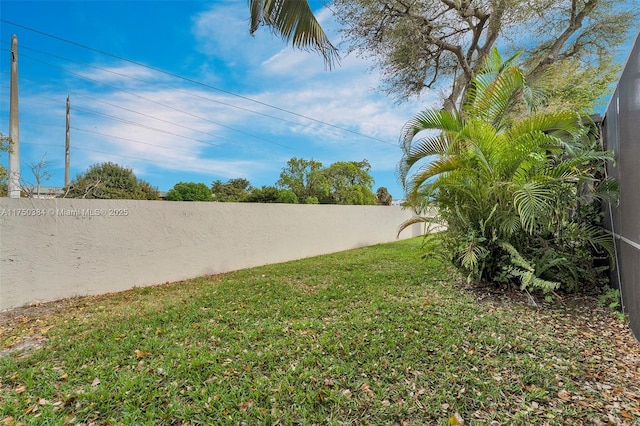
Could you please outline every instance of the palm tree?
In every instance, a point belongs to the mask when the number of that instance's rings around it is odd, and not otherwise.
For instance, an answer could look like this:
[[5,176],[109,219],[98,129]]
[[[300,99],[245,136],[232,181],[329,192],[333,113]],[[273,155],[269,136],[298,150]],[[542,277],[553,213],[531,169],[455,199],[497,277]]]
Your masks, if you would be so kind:
[[309,5],[307,0],[249,0],[250,14],[251,18],[250,33],[254,34],[262,24],[268,26],[278,35],[297,48],[316,51],[322,55],[325,61],[325,65],[330,69],[340,61],[337,49],[330,41],[315,17]]
[[[407,193],[407,199],[422,213],[426,207],[437,206],[438,216],[434,219],[447,225],[458,265],[469,274],[470,280],[492,282],[517,278],[524,288],[531,287],[551,291],[560,285],[560,280],[553,279],[554,267],[561,265],[571,272],[572,282],[578,282],[579,265],[572,264],[566,252],[567,236],[609,248],[609,239],[602,231],[587,221],[574,217],[586,190],[597,188],[596,170],[612,156],[598,149],[587,121],[572,111],[535,114],[535,108],[543,97],[528,84],[521,69],[513,64],[517,55],[504,62],[495,49],[486,65],[473,81],[460,112],[441,110],[428,110],[420,113],[406,124],[401,138],[403,154],[398,171]],[[599,187],[608,191],[593,192],[590,202],[611,194],[612,182],[606,182]],[[422,215],[404,224],[433,220]],[[530,113],[522,116],[523,107]],[[545,263],[535,262],[546,257]]]

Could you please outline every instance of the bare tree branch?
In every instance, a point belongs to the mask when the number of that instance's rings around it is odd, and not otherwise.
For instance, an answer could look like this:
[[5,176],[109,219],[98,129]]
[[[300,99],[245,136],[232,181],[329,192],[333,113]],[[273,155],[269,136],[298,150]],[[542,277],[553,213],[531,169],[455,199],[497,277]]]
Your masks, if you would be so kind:
[[637,22],[639,11],[625,10],[623,0],[334,0],[334,9],[346,40],[350,44],[349,51],[373,59],[383,74],[383,89],[400,101],[422,94],[425,89],[448,90],[448,94],[443,95],[444,107],[452,111],[463,97],[471,80],[482,67],[492,49],[501,38],[511,42],[509,55],[523,49],[528,72],[540,73],[549,65],[572,58],[581,58],[597,67],[597,63],[605,62],[622,40],[622,34]]

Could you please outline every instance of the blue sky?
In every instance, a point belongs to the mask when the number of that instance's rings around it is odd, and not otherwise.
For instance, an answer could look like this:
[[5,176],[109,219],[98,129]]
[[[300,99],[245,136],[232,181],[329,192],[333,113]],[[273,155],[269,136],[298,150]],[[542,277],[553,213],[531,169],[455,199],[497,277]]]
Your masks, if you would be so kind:
[[[45,157],[53,176],[45,185],[62,186],[64,179],[65,107],[66,96],[71,99],[71,178],[93,164],[110,161],[132,168],[137,176],[165,191],[179,181],[210,182],[244,177],[255,186],[274,185],[289,158],[313,158],[327,166],[336,161],[370,161],[376,189],[384,185],[396,199],[403,196],[394,170],[401,155],[397,140],[404,123],[422,108],[440,106],[437,91],[417,100],[399,105],[378,90],[379,76],[364,59],[348,55],[335,70],[326,71],[320,55],[292,49],[263,28],[252,38],[248,33],[248,9],[246,0],[208,1],[1,1],[0,18],[27,28],[0,22],[0,133],[8,134],[10,35],[18,35],[19,67],[21,167],[24,181],[34,181],[28,167]],[[312,2],[322,25],[335,43],[339,43],[338,29],[329,11]]]

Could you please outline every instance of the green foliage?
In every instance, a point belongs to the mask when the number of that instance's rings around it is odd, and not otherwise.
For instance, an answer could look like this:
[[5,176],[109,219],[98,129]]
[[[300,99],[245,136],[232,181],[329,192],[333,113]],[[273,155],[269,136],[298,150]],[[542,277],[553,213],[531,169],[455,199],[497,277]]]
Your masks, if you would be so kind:
[[376,198],[372,191],[373,179],[369,173],[371,167],[367,159],[359,162],[354,161],[346,162],[337,162],[322,170],[322,172],[330,188],[328,196],[322,202],[330,204],[355,205],[368,205],[375,204]]
[[284,189],[279,189],[278,194],[278,202],[283,203],[296,204],[298,203],[298,199],[294,192],[290,190]]
[[249,194],[245,200],[246,202],[263,203],[277,203],[279,198],[278,196],[279,189],[272,186],[263,186],[259,188],[252,187]]
[[314,160],[307,160],[293,157],[289,160],[286,167],[282,171],[276,186],[292,191],[297,197],[299,204],[320,204],[367,205],[376,204],[376,198],[372,191],[373,179],[369,172],[371,166],[367,160],[359,161],[337,162],[326,168],[321,163]]
[[606,308],[622,322],[626,322],[627,320],[622,304],[622,296],[619,290],[613,288],[609,288],[599,297],[598,306]]
[[585,114],[590,114],[604,107],[608,101],[612,83],[617,80],[621,70],[621,65],[613,62],[611,58],[602,58],[598,64],[584,63],[576,59],[570,59],[551,65],[547,71],[541,82],[549,93],[548,101],[540,110],[545,111],[573,110]]
[[372,190],[373,179],[369,172],[371,166],[367,160],[359,161],[337,162],[326,168],[318,161],[292,157],[282,170],[280,177],[275,186],[252,187],[249,181],[245,179],[232,179],[225,183],[218,180],[212,183],[213,201],[254,202],[260,203],[325,204],[371,205],[376,203],[376,197]]
[[130,168],[123,167],[111,162],[100,163],[89,167],[86,172],[80,174],[70,183],[69,187],[65,189],[66,198],[107,199],[124,199],[155,200],[159,198],[159,194],[157,188],[153,187],[147,182],[138,179]]
[[340,24],[345,40],[351,50],[373,60],[381,72],[384,91],[400,101],[423,94],[428,89],[439,89],[444,95],[444,107],[448,110],[459,110],[465,93],[473,80],[486,64],[494,46],[505,46],[512,51],[522,51],[524,75],[539,77],[546,74],[551,78],[554,97],[548,99],[550,110],[571,109],[585,113],[593,110],[594,104],[610,91],[608,86],[618,78],[610,61],[630,34],[637,26],[639,12],[632,2],[620,0],[560,1],[542,0],[460,1],[413,0],[409,2],[398,0],[334,0],[332,7]]
[[384,205],[388,206],[391,205],[393,199],[391,194],[389,193],[387,188],[385,187],[380,187],[377,189],[376,196],[376,201],[378,205]]
[[251,191],[245,201],[247,202],[264,203],[288,203],[297,204],[298,202],[297,196],[291,190],[279,189],[273,186],[263,186],[260,188],[251,188]]
[[621,307],[621,295],[619,289],[610,288],[600,296],[598,303],[600,307],[605,307],[609,309],[619,311]]
[[209,187],[204,183],[186,182],[180,182],[175,184],[173,188],[166,193],[166,200],[171,201],[213,201],[212,193]]
[[[8,190],[8,172],[6,168],[0,163],[0,197],[7,196]],[[10,141],[11,141],[9,137],[5,137],[1,132],[0,134],[0,153],[5,152],[9,152],[11,147]]]
[[437,207],[439,221],[448,227],[448,247],[454,254],[454,261],[474,282],[517,283],[521,288],[550,292],[557,289],[578,290],[580,286],[599,286],[606,277],[607,256],[613,249],[611,238],[601,227],[600,200],[615,201],[616,185],[612,181],[602,180],[604,163],[612,159],[612,154],[599,149],[596,126],[587,118],[571,111],[533,112],[545,100],[544,93],[529,85],[520,68],[513,64],[514,56],[504,63],[495,49],[484,70],[472,81],[461,113],[438,110],[423,111],[406,124],[402,138],[404,155],[398,167],[410,202],[419,216],[432,206]]
[[332,44],[314,15],[311,8],[306,0],[249,0],[250,18],[250,33],[253,35],[261,25],[269,26],[271,30],[294,47],[305,50],[314,50],[323,56],[326,66],[331,69],[340,59],[337,49]]
[[217,180],[212,183],[211,191],[213,195],[213,200],[220,202],[241,202],[245,201],[249,195],[249,191],[251,186],[250,182],[246,179],[242,178],[235,178],[227,181],[227,183]]
[[276,184],[278,187],[291,190],[296,194],[299,203],[304,204],[309,200],[315,199],[320,200],[325,199],[329,194],[330,188],[326,178],[322,172],[323,167],[321,162],[293,157],[287,162],[287,166],[283,168],[279,179]]

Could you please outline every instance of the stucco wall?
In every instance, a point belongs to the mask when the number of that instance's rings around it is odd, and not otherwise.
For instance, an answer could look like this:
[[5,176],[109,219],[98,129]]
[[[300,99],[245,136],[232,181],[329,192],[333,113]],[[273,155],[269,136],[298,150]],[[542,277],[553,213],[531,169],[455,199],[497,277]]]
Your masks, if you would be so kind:
[[[115,292],[138,286],[151,285],[351,249],[395,240],[399,223],[411,217],[411,212],[398,207],[227,203],[197,203],[154,201],[59,199],[48,200],[0,198],[0,311],[37,301],[46,301],[73,296]],[[402,239],[420,235],[421,227],[416,225],[400,234]]]

